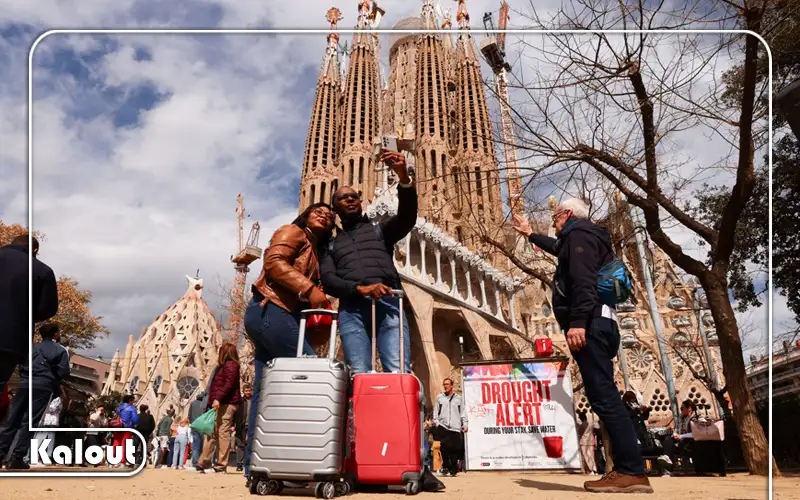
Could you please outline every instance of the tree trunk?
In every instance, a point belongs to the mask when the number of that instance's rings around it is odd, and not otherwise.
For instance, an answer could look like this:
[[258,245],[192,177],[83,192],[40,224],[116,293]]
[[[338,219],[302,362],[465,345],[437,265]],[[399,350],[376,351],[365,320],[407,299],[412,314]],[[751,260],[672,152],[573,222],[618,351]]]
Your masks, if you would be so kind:
[[[768,456],[768,443],[761,425],[747,381],[740,336],[732,305],[729,300],[726,280],[711,273],[700,278],[707,294],[710,308],[715,322],[720,345],[721,358],[724,365],[727,379],[726,384],[733,408],[733,417],[741,437],[742,451],[746,464],[751,474],[767,476],[770,472]],[[773,461],[772,465],[775,473],[779,473]]]
[[725,397],[726,391],[721,391],[713,390],[713,394],[719,406],[723,413],[721,416],[726,419],[732,418],[732,414],[727,401]]

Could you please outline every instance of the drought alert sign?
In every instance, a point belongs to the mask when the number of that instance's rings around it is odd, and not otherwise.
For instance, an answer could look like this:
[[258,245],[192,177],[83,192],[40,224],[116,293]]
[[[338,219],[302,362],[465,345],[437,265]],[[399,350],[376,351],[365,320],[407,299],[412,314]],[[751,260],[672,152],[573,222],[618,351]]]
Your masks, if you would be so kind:
[[469,470],[562,469],[579,469],[581,465],[573,403],[572,385],[565,361],[553,361],[464,366],[463,392],[468,418],[469,431],[466,435],[467,443],[467,462]]

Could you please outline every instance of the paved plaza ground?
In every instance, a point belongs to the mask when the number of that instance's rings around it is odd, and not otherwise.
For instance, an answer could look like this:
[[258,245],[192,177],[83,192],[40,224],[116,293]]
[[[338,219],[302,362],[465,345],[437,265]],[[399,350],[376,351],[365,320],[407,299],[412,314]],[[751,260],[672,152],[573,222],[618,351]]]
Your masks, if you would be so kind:
[[[0,471],[0,498],[11,500],[133,500],[143,498],[186,500],[246,499],[251,497],[244,485],[244,478],[239,474],[199,474],[195,472],[148,468],[137,476],[130,478],[4,478]],[[516,473],[472,472],[453,478],[442,478],[448,488],[440,493],[421,493],[419,497],[436,498],[440,500],[480,500],[503,499],[569,500],[613,498],[618,496],[585,493],[582,488],[585,476],[547,473]],[[767,498],[767,484],[765,478],[734,474],[724,478],[701,478],[691,477],[651,478],[656,494],[641,496],[656,500],[761,500]],[[800,499],[800,477],[776,478],[775,498],[783,500]],[[387,493],[351,494],[350,497],[366,500],[398,500],[405,497],[400,491]],[[314,498],[310,490],[285,490],[279,498]],[[632,495],[627,498],[635,498],[641,495]]]

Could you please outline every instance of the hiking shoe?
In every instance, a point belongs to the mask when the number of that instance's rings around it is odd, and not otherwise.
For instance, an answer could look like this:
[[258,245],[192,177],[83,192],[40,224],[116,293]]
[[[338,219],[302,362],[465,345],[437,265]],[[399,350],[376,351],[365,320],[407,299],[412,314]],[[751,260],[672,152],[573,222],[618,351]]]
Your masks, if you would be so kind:
[[646,475],[637,476],[624,474],[613,471],[604,475],[598,481],[588,481],[584,483],[584,490],[595,493],[653,493],[652,487]]
[[12,458],[6,465],[6,470],[30,470],[30,465],[26,463],[20,458]]

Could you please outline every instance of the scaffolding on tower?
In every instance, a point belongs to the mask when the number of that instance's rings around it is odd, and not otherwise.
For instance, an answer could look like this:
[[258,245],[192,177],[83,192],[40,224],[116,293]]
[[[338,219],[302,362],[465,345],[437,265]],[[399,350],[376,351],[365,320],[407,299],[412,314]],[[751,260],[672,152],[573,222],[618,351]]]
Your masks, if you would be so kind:
[[244,226],[245,212],[242,195],[238,194],[237,199],[236,217],[238,236],[237,254],[230,257],[236,273],[231,293],[230,309],[225,330],[226,334],[226,340],[237,346],[240,362],[240,366],[244,367],[241,373],[242,384],[253,384],[253,369],[252,365],[254,348],[250,339],[246,336],[241,335],[244,314],[246,306],[245,294],[246,280],[250,265],[261,257],[262,250],[258,246],[260,226],[257,221],[252,224],[247,240],[244,239]]
[[[517,157],[515,145],[515,135],[509,98],[508,83],[508,73],[512,68],[506,59],[505,46],[506,33],[502,32],[495,35],[490,33],[481,41],[480,50],[493,72],[500,113],[500,128],[507,171],[506,176],[508,191],[508,203],[512,214],[525,215],[525,208],[522,187],[517,162]],[[506,31],[508,18],[508,5],[505,0],[501,0],[501,7],[499,13],[498,30]],[[495,30],[491,13],[485,13],[483,20],[486,30]]]

